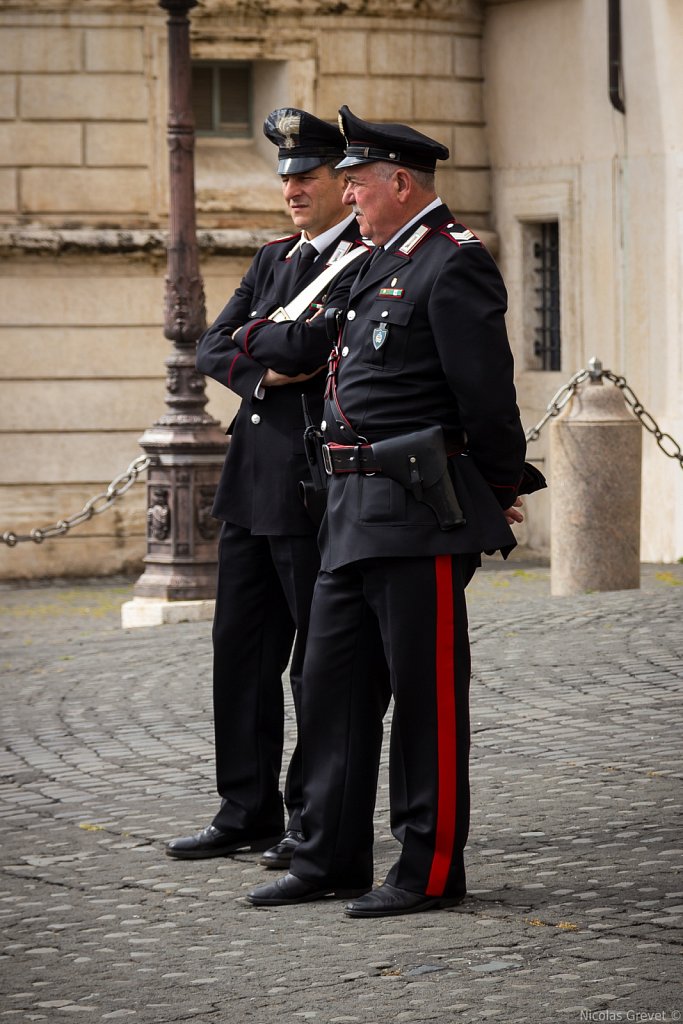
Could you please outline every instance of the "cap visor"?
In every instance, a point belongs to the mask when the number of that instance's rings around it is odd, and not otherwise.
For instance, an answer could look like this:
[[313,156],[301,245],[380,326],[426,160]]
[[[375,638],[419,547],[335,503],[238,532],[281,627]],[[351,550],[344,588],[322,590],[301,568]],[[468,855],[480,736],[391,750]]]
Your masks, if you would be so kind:
[[283,159],[278,162],[277,173],[281,175],[295,174],[302,173],[320,166],[327,161],[328,157],[295,157]]
[[346,156],[340,163],[336,164],[336,169],[369,163],[378,161],[374,158],[365,158],[350,156]]

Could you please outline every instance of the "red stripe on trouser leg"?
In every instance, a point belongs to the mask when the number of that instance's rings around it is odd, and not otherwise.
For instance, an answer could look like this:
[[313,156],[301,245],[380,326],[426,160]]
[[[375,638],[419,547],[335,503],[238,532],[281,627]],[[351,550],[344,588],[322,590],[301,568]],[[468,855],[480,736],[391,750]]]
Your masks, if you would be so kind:
[[436,834],[435,847],[426,894],[432,896],[443,895],[452,861],[456,822],[456,721],[454,671],[455,642],[452,567],[451,555],[442,555],[435,558],[436,594],[436,679],[438,790]]

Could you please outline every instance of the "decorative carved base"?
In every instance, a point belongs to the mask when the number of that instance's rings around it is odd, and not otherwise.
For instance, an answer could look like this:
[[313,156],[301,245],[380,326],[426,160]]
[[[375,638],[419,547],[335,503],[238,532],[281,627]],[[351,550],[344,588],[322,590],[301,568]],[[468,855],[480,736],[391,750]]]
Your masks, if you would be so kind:
[[143,434],[140,444],[153,461],[148,472],[147,553],[144,559],[146,569],[134,587],[135,597],[151,597],[177,600],[212,599],[215,595],[216,570],[219,524],[210,516],[213,499],[225,456],[227,440],[218,424],[206,426],[202,429],[186,430],[181,427],[163,427],[158,423]]

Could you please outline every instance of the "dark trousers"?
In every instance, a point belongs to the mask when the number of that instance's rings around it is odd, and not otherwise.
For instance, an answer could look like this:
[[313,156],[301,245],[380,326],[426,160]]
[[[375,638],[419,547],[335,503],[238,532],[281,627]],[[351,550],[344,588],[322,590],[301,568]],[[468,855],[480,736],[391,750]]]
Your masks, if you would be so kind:
[[[213,824],[222,830],[235,829],[254,834],[274,834],[284,829],[283,802],[279,783],[282,760],[284,728],[284,699],[282,678],[291,656],[290,679],[296,717],[299,724],[302,667],[313,589],[319,565],[319,552],[315,536],[252,536],[249,530],[224,522],[218,549],[218,581],[213,633],[213,693],[217,789],[223,801]],[[302,802],[301,749],[298,741],[287,771],[284,799],[289,818],[288,827],[299,831]]]
[[312,882],[348,887],[370,886],[373,878],[373,815],[382,736],[382,716],[387,704],[382,695],[382,672],[368,671],[366,640],[380,632],[389,669],[394,702],[390,770],[392,832],[403,842],[400,855],[386,879],[399,888],[435,896],[458,896],[465,893],[464,849],[469,827],[469,700],[470,654],[464,590],[479,561],[478,556],[431,556],[364,560],[330,573],[320,572],[314,594],[303,683],[301,732],[304,763],[304,842],[296,849],[291,867],[293,874]]

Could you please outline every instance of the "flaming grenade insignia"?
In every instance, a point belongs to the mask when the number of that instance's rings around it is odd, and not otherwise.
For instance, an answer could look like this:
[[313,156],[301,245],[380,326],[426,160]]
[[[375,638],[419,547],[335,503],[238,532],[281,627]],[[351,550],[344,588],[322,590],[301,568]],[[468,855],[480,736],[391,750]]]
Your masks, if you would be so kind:
[[281,133],[284,138],[284,147],[290,150],[296,146],[296,140],[294,136],[298,136],[300,130],[301,116],[298,114],[288,114],[281,117],[277,123],[277,130]]

